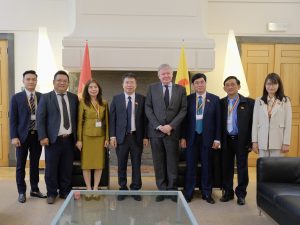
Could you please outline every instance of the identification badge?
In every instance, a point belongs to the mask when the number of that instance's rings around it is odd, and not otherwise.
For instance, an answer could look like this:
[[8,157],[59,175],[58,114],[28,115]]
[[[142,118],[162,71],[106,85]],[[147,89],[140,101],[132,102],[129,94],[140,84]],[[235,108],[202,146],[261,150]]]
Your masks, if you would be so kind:
[[36,115],[35,114],[31,114],[31,120],[36,120]]
[[203,114],[199,114],[201,115],[196,115],[196,120],[202,120],[203,118]]
[[102,127],[102,122],[100,121],[96,121],[96,122],[95,126],[98,127]]
[[227,125],[232,125],[232,117],[228,117],[227,121]]

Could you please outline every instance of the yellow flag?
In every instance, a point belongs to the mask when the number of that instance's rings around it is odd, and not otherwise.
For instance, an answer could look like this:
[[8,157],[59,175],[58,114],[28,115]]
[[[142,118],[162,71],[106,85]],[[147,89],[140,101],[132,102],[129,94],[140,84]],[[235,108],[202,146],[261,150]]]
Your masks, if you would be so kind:
[[190,93],[190,85],[189,78],[188,67],[186,62],[186,58],[184,50],[184,48],[182,45],[181,51],[179,63],[176,75],[175,83],[180,85],[184,87],[185,87],[187,95],[191,94]]

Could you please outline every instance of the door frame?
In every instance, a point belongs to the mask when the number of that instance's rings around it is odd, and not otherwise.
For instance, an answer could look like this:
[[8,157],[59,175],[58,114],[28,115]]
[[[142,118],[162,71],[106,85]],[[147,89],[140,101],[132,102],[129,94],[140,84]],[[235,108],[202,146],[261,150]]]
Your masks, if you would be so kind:
[[255,36],[236,36],[236,40],[240,55],[241,58],[242,54],[242,50],[241,48],[242,44],[246,43],[249,44],[253,43],[254,44],[291,44],[300,44],[300,37],[277,37]]
[[252,43],[259,44],[257,43],[268,44],[300,44],[300,37],[275,37],[257,36],[236,36],[236,39],[237,45],[241,56],[241,45],[244,43]]
[[[0,33],[0,40],[3,40],[8,42],[8,97],[10,100],[12,96],[15,92],[15,69],[14,64],[15,66],[14,55],[14,33]],[[8,160],[8,166],[14,166],[16,165],[15,150],[11,144],[9,139]]]

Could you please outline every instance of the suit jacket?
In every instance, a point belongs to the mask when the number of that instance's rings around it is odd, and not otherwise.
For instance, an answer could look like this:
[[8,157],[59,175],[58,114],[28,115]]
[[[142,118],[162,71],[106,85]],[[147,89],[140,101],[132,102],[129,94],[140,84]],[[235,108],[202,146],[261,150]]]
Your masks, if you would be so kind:
[[269,123],[268,115],[267,106],[261,99],[260,97],[256,99],[255,103],[253,116],[252,135],[252,142],[258,142],[259,149],[281,149],[283,144],[290,145],[291,134],[292,116],[291,102],[290,102],[289,98],[285,98],[287,99],[282,101],[277,100],[277,101],[273,108],[271,118]]
[[[250,98],[247,98],[239,94],[239,103],[237,107],[237,118],[238,136],[238,140],[239,150],[246,151],[248,151],[250,147],[251,149],[251,144],[252,120],[253,116],[254,100]],[[226,97],[221,99],[221,113],[222,133],[221,146],[223,150],[226,150],[227,146],[227,127],[228,105],[228,97],[226,96]]]
[[[60,111],[57,98],[55,91],[50,92],[42,95],[41,99],[38,105],[37,112],[37,124],[38,134],[39,140],[46,138],[49,138],[50,143],[55,143],[57,138],[60,126],[61,118]],[[67,92],[69,102],[70,110],[70,120],[72,128],[72,133],[75,142],[77,139],[77,122],[78,100],[78,96],[70,92]]]
[[105,136],[105,140],[109,140],[109,136],[108,119],[109,115],[108,108],[108,104],[104,99],[103,101],[103,105],[99,107],[99,116],[98,120],[102,122],[102,126],[100,127],[96,127],[97,115],[97,114],[93,106],[89,106],[85,104],[83,99],[82,99],[79,104],[78,115],[78,120],[77,139],[82,142],[83,135],[90,136]]
[[[22,144],[23,143],[25,142],[27,138],[30,125],[31,115],[31,111],[28,103],[28,99],[25,90],[14,95],[13,96],[10,103],[10,112],[9,116],[10,128],[10,135],[11,139],[15,138],[19,138]],[[39,103],[41,95],[42,94],[38,92],[34,92],[37,98],[37,102]]]
[[[218,96],[212,94],[207,92],[206,94],[204,111],[203,118],[203,129],[202,133],[203,137],[203,147],[210,148],[213,144],[214,140],[221,141],[221,125],[220,120],[221,116],[220,111],[220,100]],[[187,148],[191,148],[194,141],[195,136],[196,116],[196,92],[187,97],[187,112],[183,134],[183,136],[187,142]]]
[[[124,142],[126,132],[127,124],[126,102],[124,93],[118,95],[114,96],[112,102],[110,106],[109,123],[110,133],[110,137],[116,137],[118,145]],[[145,97],[135,92],[135,102],[132,104],[135,104],[135,117],[136,133],[136,137],[139,145],[143,146],[143,139],[147,137],[146,131],[147,121],[145,114]]]
[[148,130],[148,137],[163,137],[166,135],[156,129],[159,125],[165,125],[169,124],[173,129],[170,136],[176,139],[179,139],[181,131],[181,124],[186,114],[187,109],[186,90],[181,86],[176,84],[172,84],[172,90],[170,102],[168,108],[166,108],[163,95],[163,88],[161,82],[155,83],[150,85],[147,93],[145,107],[145,112],[147,116],[149,121]]

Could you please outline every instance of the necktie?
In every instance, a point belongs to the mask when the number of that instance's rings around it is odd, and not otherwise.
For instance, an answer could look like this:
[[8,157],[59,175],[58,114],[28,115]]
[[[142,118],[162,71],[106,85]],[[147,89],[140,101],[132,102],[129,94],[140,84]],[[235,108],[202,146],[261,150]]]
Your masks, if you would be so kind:
[[131,121],[132,107],[132,103],[131,98],[129,95],[128,98],[127,111],[126,109],[127,113],[127,128],[126,130],[127,132],[131,132]]
[[227,120],[227,129],[228,133],[231,133],[233,130],[233,109],[232,111],[233,103],[233,99],[229,99],[228,113]]
[[169,105],[169,92],[168,85],[165,85],[165,90],[164,99],[166,107],[167,109]]
[[61,97],[62,102],[63,118],[63,125],[66,130],[68,130],[70,126],[69,118],[68,113],[67,107],[64,97],[65,94],[59,94]]
[[[29,103],[30,105],[31,115],[35,115],[35,100],[32,92],[30,95]],[[35,120],[30,120],[30,130],[33,130],[35,127]]]
[[[203,113],[203,105],[202,96],[199,96],[198,99],[197,104],[197,108],[196,115],[202,115]],[[198,134],[201,134],[203,130],[203,119],[196,119],[196,129],[195,129]]]

